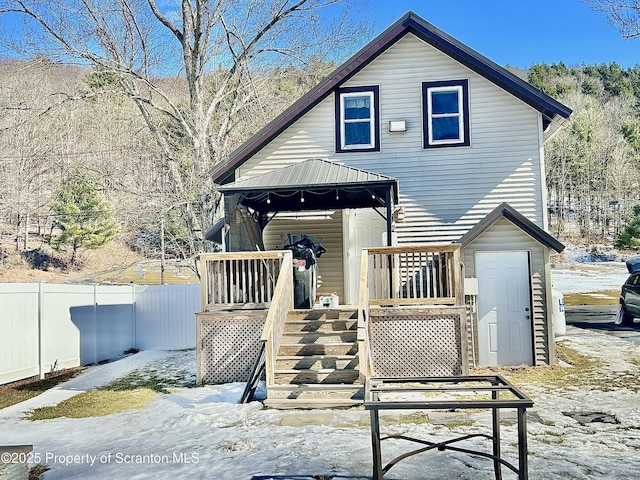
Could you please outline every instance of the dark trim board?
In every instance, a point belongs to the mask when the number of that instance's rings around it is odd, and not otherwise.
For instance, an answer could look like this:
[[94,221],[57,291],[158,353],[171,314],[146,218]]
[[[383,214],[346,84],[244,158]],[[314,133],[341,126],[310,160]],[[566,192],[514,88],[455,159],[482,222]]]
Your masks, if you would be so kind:
[[530,236],[545,246],[559,253],[563,251],[565,247],[561,242],[547,232],[525,217],[507,203],[502,203],[491,212],[457,241],[464,248],[502,218],[506,218]]

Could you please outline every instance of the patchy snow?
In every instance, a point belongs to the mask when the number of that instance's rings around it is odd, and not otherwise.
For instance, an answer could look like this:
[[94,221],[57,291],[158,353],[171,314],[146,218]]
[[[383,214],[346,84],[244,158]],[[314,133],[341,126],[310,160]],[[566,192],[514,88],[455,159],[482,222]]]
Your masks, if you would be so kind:
[[[52,468],[43,476],[43,480],[106,479],[183,479],[248,480],[289,479],[310,480],[318,474],[355,480],[370,478],[372,464],[368,413],[361,409],[345,410],[281,411],[264,409],[261,403],[236,404],[244,386],[240,383],[192,388],[195,371],[195,351],[143,351],[112,363],[92,367],[76,378],[26,402],[0,411],[0,445],[33,444],[33,463],[43,463]],[[614,336],[569,326],[563,342],[580,353],[602,359],[602,365],[592,372],[593,385],[551,389],[520,385],[533,399],[536,405],[528,413],[529,478],[542,480],[565,479],[640,479],[640,403],[638,374],[640,369],[640,353],[636,344]],[[146,375],[165,375],[170,394],[159,394],[157,400],[144,408],[96,418],[29,421],[22,419],[24,412],[124,376],[133,371]],[[493,479],[493,467],[489,460],[460,453],[431,451],[402,461],[388,472],[387,479]],[[397,415],[382,416],[382,433],[400,433],[436,441],[470,433],[486,432],[490,425],[490,412],[479,411],[470,415],[471,425],[460,422],[448,425],[401,420]],[[513,463],[516,458],[516,425],[512,420],[502,428],[504,458]],[[590,422],[583,424],[567,414],[597,412],[615,417],[618,423]],[[407,443],[395,441],[383,444],[384,459],[406,451]],[[489,442],[476,439],[458,444],[468,448],[490,450]],[[515,475],[505,469],[505,480]]]
[[551,275],[553,288],[565,294],[574,293],[584,293],[608,291],[619,291],[622,285],[629,276],[629,274],[623,262],[609,262],[605,263],[590,264],[580,263],[556,264],[551,271]]

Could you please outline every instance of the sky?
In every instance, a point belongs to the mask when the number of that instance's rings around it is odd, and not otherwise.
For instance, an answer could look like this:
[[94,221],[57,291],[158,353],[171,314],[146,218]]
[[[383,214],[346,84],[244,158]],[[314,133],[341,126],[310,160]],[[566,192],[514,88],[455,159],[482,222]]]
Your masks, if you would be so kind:
[[375,34],[380,33],[409,10],[413,11],[427,21],[500,65],[525,69],[536,63],[556,63],[561,61],[570,66],[616,62],[626,68],[640,64],[640,38],[624,40],[617,30],[608,24],[604,16],[592,11],[591,6],[576,0],[392,0],[366,0],[370,7],[369,15],[376,24]]
[[[561,61],[570,66],[616,62],[626,69],[640,64],[640,39],[623,39],[618,30],[608,24],[604,16],[593,11],[591,5],[579,0],[360,0],[364,5],[362,14],[368,16],[374,25],[374,34],[379,34],[408,11],[413,11],[427,21],[500,65],[526,69],[537,62],[556,63]],[[0,21],[8,26],[9,16]]]

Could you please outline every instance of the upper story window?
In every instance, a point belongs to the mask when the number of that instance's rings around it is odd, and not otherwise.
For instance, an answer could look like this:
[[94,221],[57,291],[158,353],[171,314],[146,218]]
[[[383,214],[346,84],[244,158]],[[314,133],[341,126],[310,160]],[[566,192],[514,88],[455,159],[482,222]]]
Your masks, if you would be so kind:
[[470,146],[468,90],[468,80],[457,80],[455,81],[427,82],[422,83],[424,126],[424,148],[455,146]]
[[379,142],[380,135],[379,130],[379,86],[370,86],[366,87],[350,87],[339,89],[336,95],[336,152],[361,151],[379,151],[380,147]]

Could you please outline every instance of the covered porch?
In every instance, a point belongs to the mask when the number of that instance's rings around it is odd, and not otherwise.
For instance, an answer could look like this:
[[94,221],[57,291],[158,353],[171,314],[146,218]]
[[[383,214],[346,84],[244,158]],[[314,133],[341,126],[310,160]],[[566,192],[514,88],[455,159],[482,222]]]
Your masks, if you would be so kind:
[[[320,278],[318,293],[325,295],[337,294],[343,304],[357,304],[357,296],[360,247],[390,245],[393,241],[394,215],[398,201],[398,182],[393,178],[321,159],[313,159],[219,187],[220,192],[224,195],[224,221],[217,226],[222,230],[221,238],[224,252],[266,251],[286,248],[291,239],[307,236],[324,247],[326,252],[318,262]],[[363,222],[365,217],[375,238],[365,239],[348,225],[351,218]]]
[[[247,399],[252,397],[252,389],[263,374],[266,379],[268,405],[283,408],[342,406],[362,403],[364,380],[372,375],[385,376],[451,375],[465,373],[468,368],[466,315],[463,303],[461,250],[458,244],[393,246],[394,214],[398,200],[398,183],[394,178],[315,158],[219,187],[224,196],[225,218],[218,226],[225,253],[202,255],[200,266],[203,311],[198,316],[198,382],[248,381]],[[281,238],[307,234],[324,243],[328,252],[319,260],[321,284],[308,309],[294,309],[294,258]],[[341,300],[339,307],[323,308],[317,297],[337,292]],[[347,212],[359,218],[358,229],[346,227]],[[237,372],[232,380],[220,372]]]

